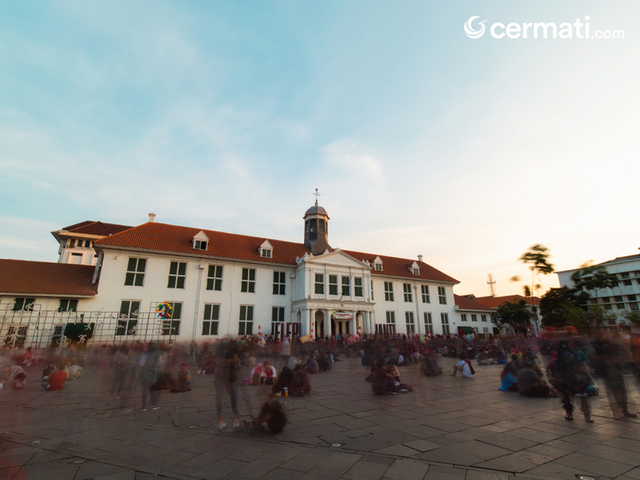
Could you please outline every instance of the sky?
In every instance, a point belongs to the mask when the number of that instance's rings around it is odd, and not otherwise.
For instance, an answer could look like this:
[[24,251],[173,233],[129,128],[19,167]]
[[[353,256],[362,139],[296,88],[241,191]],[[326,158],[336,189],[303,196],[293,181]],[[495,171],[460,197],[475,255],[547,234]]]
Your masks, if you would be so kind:
[[[640,2],[617,1],[614,8],[602,1],[364,1],[96,1],[0,2],[0,258],[57,262],[57,242],[49,232],[87,220],[130,225],[144,224],[153,211],[157,222],[298,242],[303,242],[303,216],[320,190],[319,202],[330,215],[329,243],[336,248],[423,260],[460,281],[455,293],[488,296],[487,275],[493,275],[497,295],[520,293],[532,274],[518,259],[533,243],[547,246],[557,271],[638,253],[638,183],[640,148]],[[570,38],[543,38],[543,30],[523,38],[524,23],[571,23]],[[559,285],[556,274],[541,277],[542,292]],[[586,28],[573,26],[578,20],[589,25],[590,34],[623,38],[583,38]],[[480,38],[469,38],[464,28],[467,22],[473,34],[487,27]]]

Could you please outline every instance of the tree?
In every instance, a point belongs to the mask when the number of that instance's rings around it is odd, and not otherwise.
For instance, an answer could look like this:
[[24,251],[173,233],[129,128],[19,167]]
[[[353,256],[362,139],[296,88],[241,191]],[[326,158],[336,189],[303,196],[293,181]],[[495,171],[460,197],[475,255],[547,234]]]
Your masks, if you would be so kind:
[[540,298],[540,311],[543,317],[543,323],[545,326],[558,327],[573,326],[581,331],[587,329],[588,325],[585,319],[585,314],[586,310],[582,305],[586,303],[585,296],[588,300],[589,296],[586,292],[580,292],[575,289],[570,289],[566,287],[553,288]]
[[576,289],[581,290],[594,291],[596,300],[598,297],[598,293],[601,289],[608,288],[612,288],[618,285],[618,283],[616,275],[608,273],[605,267],[599,266],[588,266],[578,270],[572,274],[571,278],[574,284]]
[[532,285],[530,293],[531,295],[531,305],[533,310],[536,332],[537,334],[538,326],[537,312],[533,303],[533,294],[535,287],[535,276],[542,274],[546,275],[554,272],[554,265],[549,262],[550,253],[546,247],[540,244],[535,244],[530,247],[528,251],[523,254],[519,259],[524,263],[530,265],[530,269],[532,272]]
[[505,302],[497,308],[497,310],[492,313],[492,321],[501,329],[508,326],[516,330],[521,330],[529,326],[533,313],[524,300],[520,300],[519,302]]

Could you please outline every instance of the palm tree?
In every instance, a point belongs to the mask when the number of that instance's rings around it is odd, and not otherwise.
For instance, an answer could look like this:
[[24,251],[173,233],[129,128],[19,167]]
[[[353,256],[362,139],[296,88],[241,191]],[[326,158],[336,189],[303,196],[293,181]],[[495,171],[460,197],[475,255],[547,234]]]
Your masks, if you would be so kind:
[[519,259],[524,263],[530,265],[530,269],[532,272],[532,286],[530,292],[532,309],[534,313],[534,319],[536,334],[537,335],[539,331],[537,309],[534,305],[533,296],[535,285],[535,275],[545,274],[544,275],[552,273],[555,271],[554,265],[549,262],[550,253],[546,247],[540,244],[535,244],[530,247],[528,251],[523,254]]

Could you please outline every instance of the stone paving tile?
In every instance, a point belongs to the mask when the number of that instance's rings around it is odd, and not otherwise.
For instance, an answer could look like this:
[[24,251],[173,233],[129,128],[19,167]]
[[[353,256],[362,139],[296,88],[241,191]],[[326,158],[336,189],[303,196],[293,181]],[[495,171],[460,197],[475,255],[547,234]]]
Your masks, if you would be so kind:
[[467,470],[457,468],[450,466],[434,465],[430,465],[430,466],[424,478],[426,480],[463,480],[466,478]]
[[628,471],[631,466],[612,460],[608,460],[579,453],[572,453],[557,460],[555,463],[572,467],[579,473],[581,468],[585,468],[599,475],[614,477]]
[[394,462],[387,470],[384,475],[383,478],[391,480],[422,480],[427,472],[429,465],[415,460],[407,459],[399,459]]
[[380,480],[389,467],[389,465],[361,460],[356,463],[346,472],[339,478],[346,480],[359,480],[363,479],[372,480]]
[[529,448],[539,444],[539,442],[516,436],[515,436],[504,433],[502,434],[498,434],[482,437],[480,441],[487,443],[513,451],[517,451]]
[[466,476],[466,480],[513,480],[515,476],[502,472],[483,471],[473,470],[469,470]]

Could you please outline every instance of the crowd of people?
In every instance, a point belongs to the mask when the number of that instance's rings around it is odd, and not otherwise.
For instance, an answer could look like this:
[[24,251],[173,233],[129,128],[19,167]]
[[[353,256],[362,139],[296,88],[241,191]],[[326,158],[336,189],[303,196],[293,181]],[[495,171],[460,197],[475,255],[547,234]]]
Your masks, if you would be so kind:
[[[579,398],[586,422],[593,422],[589,398],[599,394],[598,380],[605,383],[612,405],[618,408],[621,416],[633,418],[637,415],[629,411],[625,377],[625,372],[632,372],[640,380],[640,341],[615,330],[605,335],[554,340],[519,337],[482,339],[452,336],[424,339],[417,336],[380,337],[369,335],[347,341],[338,337],[319,338],[312,342],[256,336],[227,339],[214,343],[194,346],[136,342],[82,349],[72,344],[64,348],[10,350],[11,364],[2,368],[2,388],[24,388],[28,377],[44,365],[39,381],[45,390],[63,390],[69,381],[81,380],[84,364],[92,363],[113,370],[111,394],[119,398],[121,411],[128,412],[134,408],[128,401],[137,383],[140,390],[139,411],[159,410],[161,390],[185,394],[193,388],[189,365],[194,365],[198,375],[213,375],[219,430],[227,429],[223,413],[224,397],[228,397],[232,412],[232,429],[245,428],[247,423],[238,410],[238,385],[269,386],[268,396],[273,399],[265,402],[260,413],[248,424],[256,428],[266,423],[272,432],[283,428],[284,409],[275,397],[302,396],[312,392],[312,376],[332,371],[334,364],[344,357],[355,357],[370,370],[367,379],[375,395],[408,393],[414,389],[402,381],[401,368],[414,365],[425,378],[444,374],[438,358],[448,357],[457,359],[450,375],[473,379],[475,368],[502,364],[499,389],[506,392],[518,392],[525,397],[560,397],[567,421],[573,420],[573,398]],[[240,379],[241,367],[249,368],[250,375]],[[548,366],[543,368],[542,355],[548,356]]]

